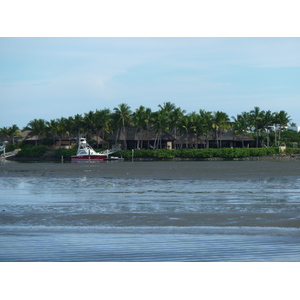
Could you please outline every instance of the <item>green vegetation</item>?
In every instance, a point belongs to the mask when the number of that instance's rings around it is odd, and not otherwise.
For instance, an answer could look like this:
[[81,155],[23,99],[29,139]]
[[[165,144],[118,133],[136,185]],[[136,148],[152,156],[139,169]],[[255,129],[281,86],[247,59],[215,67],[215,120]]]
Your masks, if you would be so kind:
[[[136,150],[132,151],[130,150],[120,151],[115,154],[119,157],[123,156],[122,157],[126,160],[131,160],[132,156],[136,159],[148,159],[146,158],[155,159],[163,159],[184,158],[197,159],[218,157],[231,159],[232,158],[254,157],[263,156],[267,156],[279,154],[279,148],[275,147],[271,148],[240,148],[204,149],[179,149],[169,150],[165,149],[151,150]],[[290,153],[300,153],[300,149],[290,149]]]
[[29,145],[25,145],[20,149],[22,150],[18,152],[17,157],[30,157],[37,158],[41,157],[45,154],[48,149],[48,147],[44,145],[35,146]]
[[289,147],[292,148],[296,148],[300,147],[300,132],[296,132],[291,130],[286,130],[281,133],[281,141]]
[[69,159],[70,159],[72,155],[76,155],[77,151],[77,149],[73,148],[75,149],[65,149],[61,148],[63,149],[56,149],[54,152],[55,157],[60,158],[63,156],[64,158]]
[[285,152],[287,154],[300,154],[300,148],[287,148]]
[[[219,148],[201,149],[176,149],[170,150],[166,149],[144,150],[125,150],[116,152],[114,155],[119,157],[123,157],[125,160],[139,159],[167,160],[176,158],[181,159],[196,159],[219,158],[231,159],[236,158],[253,157],[270,156],[279,154],[279,147],[271,147],[269,148],[225,148],[217,149]],[[17,157],[28,158],[41,158],[50,149],[44,145],[35,146],[31,145],[24,145],[21,150],[17,155]],[[63,156],[64,159],[69,160],[72,155],[76,155],[77,149],[61,149],[52,150],[53,156],[59,159]],[[300,148],[286,148],[285,154],[291,155],[292,154],[300,154]],[[99,149],[96,151],[101,151],[104,149]]]
[[[101,147],[108,147],[107,139],[112,136],[115,144],[121,144],[123,150],[122,154],[124,158],[131,159],[132,151],[127,152],[128,145],[127,134],[128,128],[136,129],[135,144],[128,148],[141,148],[145,150],[135,150],[134,156],[142,158],[172,158],[176,157],[191,158],[221,157],[232,158],[250,156],[272,155],[278,153],[278,146],[285,145],[296,150],[300,145],[300,133],[285,129],[291,120],[289,115],[283,110],[278,112],[264,111],[257,107],[248,112],[243,112],[230,119],[226,113],[221,111],[211,112],[201,109],[197,112],[188,113],[168,101],[158,106],[158,111],[153,111],[149,108],[141,106],[134,111],[124,102],[111,110],[106,108],[101,110],[91,111],[82,115],[70,116],[48,121],[41,119],[34,119],[22,130],[29,130],[29,136],[35,137],[36,149],[23,147],[18,156],[27,156],[38,157],[47,148],[38,146],[52,146],[56,142],[68,139],[75,140],[80,136],[86,137],[88,141],[97,140],[92,144],[99,149],[99,136],[104,142]],[[232,130],[242,148],[222,148],[222,142],[223,136],[228,130]],[[13,126],[0,128],[0,134],[10,139],[14,145],[14,139],[20,135],[20,129],[14,124]],[[165,150],[166,146],[162,142],[164,134],[170,134],[176,139],[183,137],[173,150]],[[76,149],[64,150],[59,149],[54,152],[57,157],[63,156],[67,158],[76,153]],[[249,147],[245,148],[244,138],[246,134],[256,140]],[[187,137],[192,135],[197,140],[201,140],[207,144],[190,143]],[[216,148],[209,148],[209,139]],[[152,134],[151,143],[146,139]],[[207,149],[196,149],[203,146]]]
[[12,139],[12,143],[14,146],[14,139],[15,137],[19,137],[20,136],[19,131],[19,130],[18,126],[14,124],[10,127],[6,127],[0,128],[0,134],[5,136],[6,137],[10,139]]

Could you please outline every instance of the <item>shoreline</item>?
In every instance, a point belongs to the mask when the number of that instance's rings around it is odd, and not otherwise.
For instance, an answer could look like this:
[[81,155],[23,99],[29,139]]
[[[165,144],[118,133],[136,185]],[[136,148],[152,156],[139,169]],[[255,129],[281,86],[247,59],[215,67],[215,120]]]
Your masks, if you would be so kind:
[[[133,162],[134,161],[271,161],[276,160],[281,161],[300,160],[300,154],[274,154],[276,155],[256,156],[238,157],[232,158],[220,157],[198,158],[184,158],[180,157],[168,158],[133,158]],[[71,162],[71,159],[67,158],[63,158],[63,159],[52,156],[47,155],[38,158],[34,157],[15,157],[1,158],[1,162],[6,160],[10,161],[23,162],[62,162],[60,161],[67,162]],[[127,161],[132,161],[132,160],[124,160]]]
[[277,154],[279,155],[261,156],[251,156],[247,157],[229,158],[222,157],[200,158],[182,158],[178,157],[172,158],[163,158],[159,159],[155,158],[134,158],[134,161],[274,161],[272,160],[279,161],[283,161],[300,160],[300,154],[287,154],[281,155]]

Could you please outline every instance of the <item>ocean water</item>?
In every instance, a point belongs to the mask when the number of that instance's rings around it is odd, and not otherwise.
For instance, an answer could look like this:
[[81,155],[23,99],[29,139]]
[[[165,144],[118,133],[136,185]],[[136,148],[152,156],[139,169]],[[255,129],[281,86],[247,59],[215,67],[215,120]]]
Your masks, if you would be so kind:
[[0,164],[0,261],[35,262],[218,262],[283,262],[300,262],[300,162],[198,162],[111,162],[98,164],[84,163],[79,164],[65,163],[24,163],[8,162]]

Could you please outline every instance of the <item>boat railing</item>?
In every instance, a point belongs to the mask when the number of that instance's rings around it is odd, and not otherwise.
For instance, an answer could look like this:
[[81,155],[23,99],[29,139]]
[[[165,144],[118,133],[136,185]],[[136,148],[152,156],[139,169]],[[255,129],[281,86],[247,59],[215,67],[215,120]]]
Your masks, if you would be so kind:
[[117,147],[109,149],[99,152],[101,154],[105,154],[109,155],[121,150],[120,147]]

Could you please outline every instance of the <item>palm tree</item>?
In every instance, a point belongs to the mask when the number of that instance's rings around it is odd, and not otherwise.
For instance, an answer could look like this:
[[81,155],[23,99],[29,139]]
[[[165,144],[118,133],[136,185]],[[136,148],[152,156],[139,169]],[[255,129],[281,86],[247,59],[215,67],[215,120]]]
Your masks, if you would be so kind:
[[[109,109],[104,109],[100,110],[96,110],[95,116],[95,120],[96,132],[98,136],[100,135],[103,141],[105,138],[105,134],[109,133],[111,129],[111,122],[112,118],[111,117],[111,113]],[[97,147],[99,146],[98,144]]]
[[176,124],[177,123],[178,123],[182,113],[182,116],[185,112],[183,109],[183,112],[180,108],[176,108],[175,104],[170,102],[164,102],[163,105],[158,105],[159,108],[166,114],[167,118],[167,123],[168,131],[172,130]]
[[55,137],[57,134],[57,130],[58,124],[57,120],[53,120],[53,119],[51,120],[46,122],[47,125],[50,133],[51,133],[53,141],[53,146],[55,143]]
[[169,115],[174,111],[176,107],[175,104],[174,104],[170,102],[164,102],[163,105],[158,105],[158,107],[162,110],[163,110]]
[[141,105],[133,114],[132,116],[133,124],[136,128],[137,132],[137,139],[138,137],[137,145],[138,150],[140,147],[140,134],[144,133],[143,132],[143,130],[147,129],[146,116],[146,112],[145,107]]
[[59,119],[64,125],[68,132],[68,135],[73,138],[76,139],[77,139],[79,134],[78,133],[77,128],[75,128],[75,124],[74,117],[70,116],[67,118],[63,118]]
[[186,111],[181,109],[182,108],[176,108],[172,111],[171,111],[169,116],[170,118],[170,129],[174,129],[174,133],[176,139],[177,136],[177,130],[182,118],[184,115]]
[[269,136],[270,130],[271,125],[274,124],[274,114],[269,110],[265,112],[262,121],[262,125],[265,130],[266,130],[267,136],[267,147],[269,147],[270,141],[268,140],[270,140]]
[[[121,104],[119,104],[117,108],[114,108],[115,114],[119,135],[118,139],[120,139],[120,136],[122,131],[122,133],[124,142],[124,147],[125,151],[127,149],[127,145],[126,128],[128,126],[131,124],[131,112],[130,108],[127,104],[123,103]],[[120,133],[120,128],[121,126],[121,131]]]
[[14,137],[16,137],[20,136],[19,131],[20,131],[17,125],[15,124],[10,127],[6,128],[7,127],[4,127],[0,129],[0,133],[9,138],[12,138],[13,144],[14,146]]
[[195,112],[193,112],[191,113],[182,117],[179,125],[179,129],[181,133],[186,135],[186,148],[188,148],[188,140],[189,134],[195,133],[196,131],[196,120],[197,116]]
[[96,130],[96,115],[93,111],[89,111],[89,112],[84,114],[83,123],[84,121],[84,126],[86,130],[90,137],[91,140]]
[[153,123],[153,114],[151,109],[150,108],[146,108],[145,111],[145,115],[144,113],[146,126],[148,142],[147,148],[149,149],[150,147],[150,142],[149,135],[151,128],[151,127]]
[[[70,131],[68,119],[62,117],[62,118],[54,120],[51,120],[51,129],[54,135],[59,137],[60,143],[60,147],[62,144],[62,139],[70,135]],[[50,127],[49,124],[48,126]]]
[[25,130],[30,130],[30,135],[35,136],[36,136],[36,140],[35,144],[37,145],[37,141],[43,136],[44,136],[48,133],[48,129],[46,121],[43,119],[35,119],[31,121],[30,121],[26,127],[25,126]]
[[217,147],[220,148],[221,148],[222,144],[221,142],[222,138],[222,134],[228,130],[231,126],[229,118],[227,114],[223,112],[219,111],[216,112],[215,111],[212,117],[212,128],[215,135],[215,138],[217,142]]
[[233,125],[235,135],[236,134],[240,134],[242,138],[242,146],[244,149],[244,139],[243,141],[244,135],[247,131],[248,132],[250,126],[249,117],[249,113],[245,112],[240,113],[242,114],[238,114],[236,118],[233,115],[232,119],[234,120]]
[[158,111],[153,113],[153,129],[156,134],[154,145],[154,149],[158,148],[159,144],[161,149],[162,146],[162,144],[161,137],[163,132],[168,130],[169,126],[168,128],[169,122],[167,110],[161,109]]
[[258,142],[259,130],[263,128],[262,123],[263,125],[262,121],[264,117],[264,111],[261,111],[259,107],[254,107],[254,109],[250,111],[250,117],[251,125],[255,128],[256,136],[256,146],[258,149]]
[[1,134],[8,138],[10,137],[10,129],[8,127],[4,127],[0,129],[0,134]]
[[206,142],[206,148],[209,148],[209,136],[212,130],[212,125],[213,119],[212,112],[206,112],[205,110],[201,109],[200,108],[199,115],[199,119],[197,123],[197,129],[198,135],[202,134],[205,136]]
[[287,112],[286,112],[282,110],[278,113],[276,113],[274,114],[275,118],[275,122],[278,126],[279,124],[279,131],[278,142],[280,145],[281,136],[280,134],[282,130],[286,127],[291,120],[290,116],[288,116]]
[[13,140],[13,146],[14,144],[14,137],[20,137],[20,131],[19,127],[15,124],[13,125],[9,128],[10,134]]
[[73,117],[69,117],[68,121],[71,126],[71,131],[76,135],[77,133],[78,143],[80,140],[81,136],[84,132],[85,124],[84,119],[81,114],[77,114],[72,118]]

